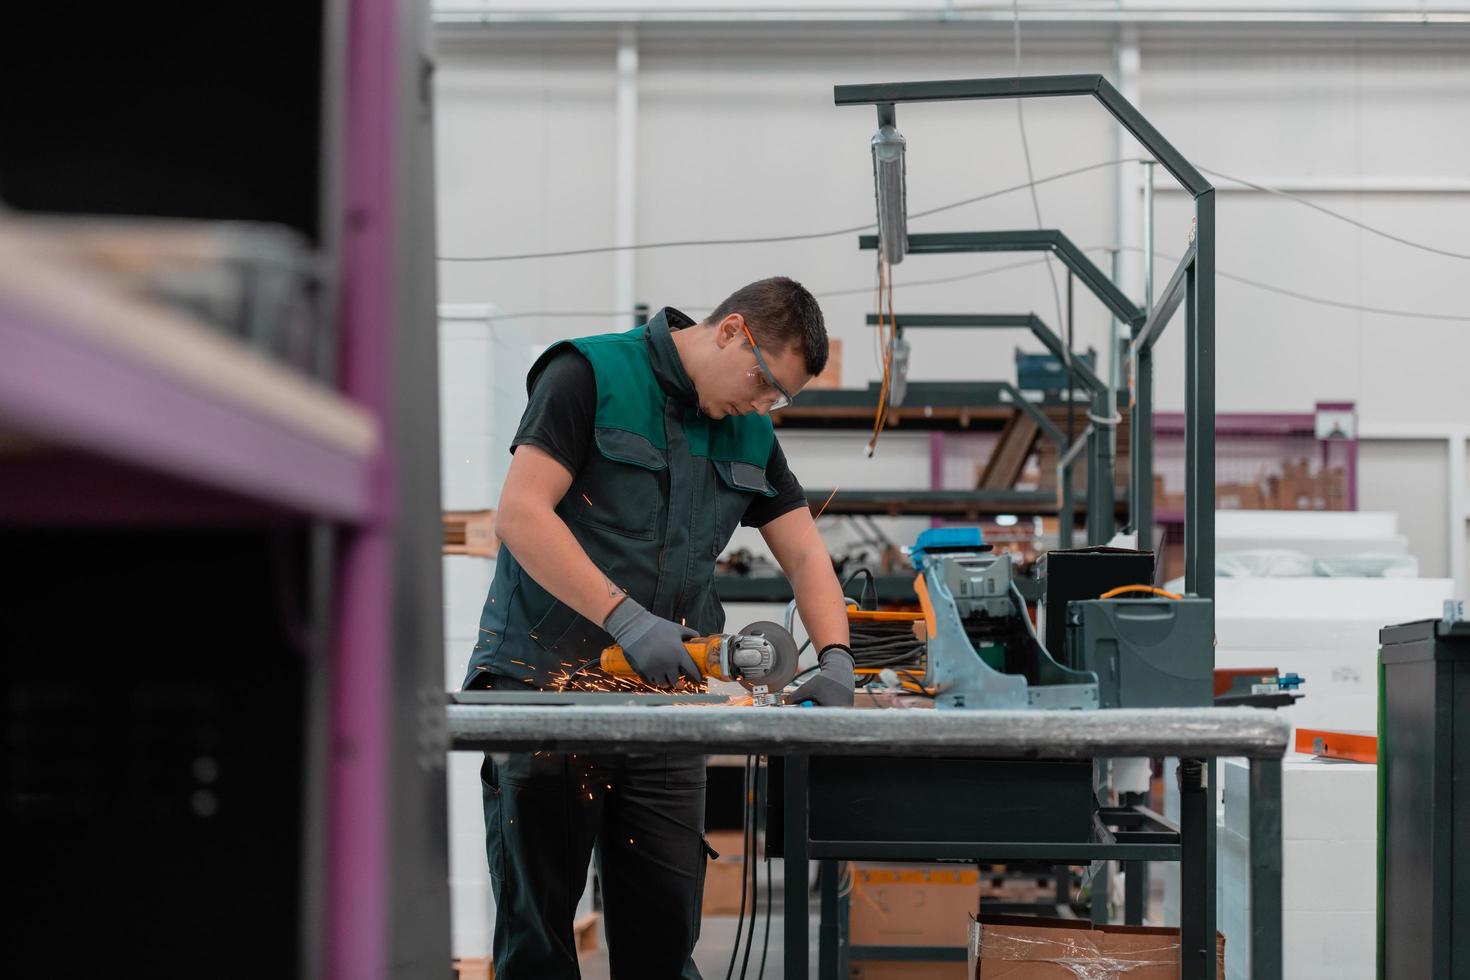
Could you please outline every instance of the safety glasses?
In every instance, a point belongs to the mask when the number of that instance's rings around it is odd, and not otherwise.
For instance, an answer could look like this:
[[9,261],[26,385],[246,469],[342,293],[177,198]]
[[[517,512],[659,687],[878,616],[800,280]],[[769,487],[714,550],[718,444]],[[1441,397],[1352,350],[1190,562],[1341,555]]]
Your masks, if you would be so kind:
[[757,368],[752,370],[751,374],[758,372],[759,376],[767,386],[774,389],[779,395],[768,411],[774,412],[784,408],[791,404],[794,397],[777,380],[764,359],[751,331],[742,319],[742,327],[751,345],[757,364]]

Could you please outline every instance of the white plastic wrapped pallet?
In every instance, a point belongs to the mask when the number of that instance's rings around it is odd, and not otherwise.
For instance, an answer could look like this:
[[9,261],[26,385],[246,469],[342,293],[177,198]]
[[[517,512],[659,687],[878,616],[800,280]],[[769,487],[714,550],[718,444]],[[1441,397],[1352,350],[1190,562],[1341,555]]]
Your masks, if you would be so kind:
[[[1283,763],[1282,787],[1283,903],[1283,975],[1302,980],[1372,978],[1376,971],[1376,766],[1316,759],[1292,753]],[[1249,772],[1244,760],[1228,760],[1224,766],[1224,812],[1218,828],[1217,895],[1218,922],[1227,942],[1227,980],[1250,977]]]

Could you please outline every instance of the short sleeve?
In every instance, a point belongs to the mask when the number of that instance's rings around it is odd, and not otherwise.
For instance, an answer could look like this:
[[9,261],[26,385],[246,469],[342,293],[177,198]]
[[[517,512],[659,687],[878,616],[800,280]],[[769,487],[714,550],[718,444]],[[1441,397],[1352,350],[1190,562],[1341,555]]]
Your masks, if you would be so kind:
[[583,355],[573,347],[567,347],[550,358],[532,383],[528,403],[511,446],[512,454],[520,445],[533,445],[551,455],[574,476],[582,469],[592,444],[596,406],[596,381],[592,367]]
[[766,468],[766,478],[777,493],[772,497],[756,497],[747,508],[741,523],[749,527],[760,527],[798,508],[808,506],[804,490],[791,470],[778,440],[774,440]]

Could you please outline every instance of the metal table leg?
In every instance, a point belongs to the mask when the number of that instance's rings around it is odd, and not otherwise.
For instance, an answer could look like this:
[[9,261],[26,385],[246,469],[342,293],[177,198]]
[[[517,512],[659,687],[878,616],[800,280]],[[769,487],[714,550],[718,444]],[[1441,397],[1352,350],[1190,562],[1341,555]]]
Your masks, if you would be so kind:
[[788,980],[808,980],[808,895],[809,880],[808,851],[808,807],[807,803],[809,756],[793,755],[785,758],[784,773],[784,920],[785,924],[784,951],[784,977]]
[[824,860],[819,863],[820,904],[818,938],[818,970],[819,980],[838,980],[846,974],[840,969],[841,949],[838,928],[841,917],[838,905],[838,863],[831,860]]
[[1106,925],[1109,921],[1112,863],[1108,861],[1100,861],[1092,878],[1090,908],[1090,918],[1094,925]]
[[1281,980],[1283,973],[1282,938],[1282,834],[1281,763],[1279,759],[1253,759],[1250,764],[1250,836],[1249,847],[1250,867],[1251,975],[1254,980]]
[[[1125,878],[1124,923],[1130,925],[1139,925],[1143,923],[1146,907],[1148,887],[1149,863],[1140,861],[1131,861],[1120,864]],[[1145,793],[1123,793],[1120,798],[1120,806],[1136,806],[1146,802]]]
[[1215,876],[1215,806],[1209,778],[1213,770],[1213,760],[1181,759],[1179,765],[1181,853],[1180,870],[1181,894],[1181,977],[1185,980],[1210,980],[1216,975]]
[[1122,864],[1125,882],[1124,923],[1130,925],[1141,925],[1144,918],[1148,863],[1139,861],[1129,861]]

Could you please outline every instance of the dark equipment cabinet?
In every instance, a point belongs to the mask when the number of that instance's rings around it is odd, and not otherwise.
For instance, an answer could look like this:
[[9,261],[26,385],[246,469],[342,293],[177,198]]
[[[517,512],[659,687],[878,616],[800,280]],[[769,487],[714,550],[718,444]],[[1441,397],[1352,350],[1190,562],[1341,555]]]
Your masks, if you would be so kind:
[[1380,818],[1379,823],[1379,976],[1401,980],[1470,978],[1470,931],[1462,920],[1470,905],[1470,623],[1429,620],[1388,627],[1381,631],[1379,753]]

